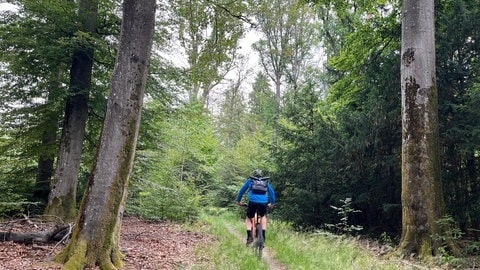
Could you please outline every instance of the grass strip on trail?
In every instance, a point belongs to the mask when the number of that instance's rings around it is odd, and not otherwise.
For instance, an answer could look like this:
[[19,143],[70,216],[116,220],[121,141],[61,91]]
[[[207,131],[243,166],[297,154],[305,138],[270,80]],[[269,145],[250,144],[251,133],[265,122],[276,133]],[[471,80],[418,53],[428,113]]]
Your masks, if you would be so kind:
[[[376,270],[419,269],[414,267],[403,264],[397,259],[386,260],[376,257],[367,250],[361,249],[353,239],[330,234],[310,233],[295,232],[290,226],[283,222],[274,221],[270,219],[267,229],[266,247],[271,251],[276,260],[289,269],[315,270],[319,269],[326,270],[358,270],[367,269]],[[252,250],[245,247],[245,242],[240,240],[225,227],[230,226],[242,234],[245,232],[243,220],[237,211],[221,209],[210,209],[201,217],[209,226],[209,233],[216,236],[218,242],[212,244],[208,249],[208,253],[211,260],[212,269],[269,269],[264,260],[258,260]]]
[[200,219],[208,224],[207,232],[215,238],[211,243],[211,244],[197,251],[199,256],[206,256],[209,258],[207,263],[191,268],[194,269],[214,269],[237,270],[249,269],[262,270],[267,270],[268,268],[265,262],[258,259],[251,248],[247,248],[244,242],[240,242],[237,237],[230,232],[226,227],[224,223],[226,219],[230,221],[236,219],[230,214],[220,214],[209,212],[209,214],[203,214]]
[[287,224],[280,222],[270,222],[268,231],[269,236],[269,245],[274,251],[278,260],[290,269],[330,269],[334,270],[339,269],[345,270],[374,269],[382,270],[411,269],[416,269],[409,267],[405,267],[398,261],[383,260],[375,257],[369,251],[361,249],[353,239],[325,233],[303,233],[295,232]]

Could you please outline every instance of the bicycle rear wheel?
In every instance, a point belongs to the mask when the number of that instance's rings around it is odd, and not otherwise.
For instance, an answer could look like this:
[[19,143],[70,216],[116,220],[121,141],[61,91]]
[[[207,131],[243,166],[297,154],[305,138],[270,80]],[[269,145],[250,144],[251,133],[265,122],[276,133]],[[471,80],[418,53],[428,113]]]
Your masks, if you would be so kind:
[[263,231],[262,227],[260,223],[259,222],[256,226],[256,237],[255,246],[255,250],[259,258],[261,259],[264,246],[264,242]]

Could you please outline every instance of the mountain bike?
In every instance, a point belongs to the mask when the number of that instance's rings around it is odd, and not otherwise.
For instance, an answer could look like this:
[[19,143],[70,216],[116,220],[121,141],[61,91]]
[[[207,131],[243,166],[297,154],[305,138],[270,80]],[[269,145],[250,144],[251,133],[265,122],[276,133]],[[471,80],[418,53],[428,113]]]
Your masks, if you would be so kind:
[[[254,240],[251,244],[252,248],[253,247],[256,254],[261,259],[264,246],[264,242],[263,229],[261,225],[261,221],[262,217],[258,214],[258,208],[257,211],[252,219],[252,226],[251,230]],[[242,206],[247,207],[248,205],[249,204],[243,203]]]

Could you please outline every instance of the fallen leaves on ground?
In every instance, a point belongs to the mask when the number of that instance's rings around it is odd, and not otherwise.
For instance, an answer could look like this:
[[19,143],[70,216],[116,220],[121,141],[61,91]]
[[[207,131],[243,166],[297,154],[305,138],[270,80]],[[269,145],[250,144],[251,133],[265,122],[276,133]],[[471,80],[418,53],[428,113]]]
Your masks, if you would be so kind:
[[[125,256],[123,269],[147,270],[152,269],[186,269],[198,263],[205,263],[198,260],[209,260],[196,254],[195,250],[198,245],[202,246],[211,241],[211,237],[192,231],[185,230],[179,224],[164,222],[151,222],[136,218],[130,217],[125,217],[122,222],[121,239],[121,250]],[[64,245],[56,246],[58,243],[40,244],[31,244],[27,245],[10,242],[4,242],[0,241],[0,270],[54,270],[61,269],[61,265],[56,263],[52,262],[52,258]],[[32,224],[16,224],[15,230],[23,230],[17,226],[23,226],[24,231],[32,231]],[[38,225],[34,228],[42,229]],[[96,267],[90,270],[95,270],[100,268]]]

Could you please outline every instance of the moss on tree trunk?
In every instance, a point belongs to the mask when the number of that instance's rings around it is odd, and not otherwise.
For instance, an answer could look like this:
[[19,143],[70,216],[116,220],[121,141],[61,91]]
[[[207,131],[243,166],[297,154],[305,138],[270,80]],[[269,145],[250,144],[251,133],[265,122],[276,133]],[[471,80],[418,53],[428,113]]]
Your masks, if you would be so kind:
[[[61,218],[65,221],[71,221],[75,219],[76,215],[77,200],[76,202],[78,176],[81,160],[86,123],[88,116],[88,110],[89,90],[91,83],[94,53],[93,47],[85,46],[81,46],[74,49],[72,57],[72,62],[70,70],[70,76],[69,95],[67,96],[65,113],[60,141],[59,154],[57,160],[56,167],[48,202],[45,212],[46,216]],[[79,1],[79,9],[78,13],[82,27],[78,30],[84,31],[91,35],[95,35],[98,2],[89,0]]]
[[[435,72],[434,10],[434,0],[421,1],[411,0],[404,0],[403,5],[401,70],[402,110],[402,235],[400,243],[395,253],[407,257],[416,256],[422,259],[427,260],[433,256],[438,255],[440,246],[444,244],[439,242],[435,236],[442,235],[445,228],[441,228],[437,222],[445,213],[440,167],[438,135],[438,101]],[[453,247],[452,242],[446,244]]]
[[81,205],[80,211],[72,237],[67,246],[56,256],[56,260],[64,264],[64,269],[72,269],[79,270],[88,267],[98,266],[103,270],[117,269],[122,266],[123,255],[119,251],[119,239],[123,204],[126,197],[128,181],[130,176],[133,163],[140,121],[140,114],[142,106],[154,29],[155,0],[124,0],[123,7],[123,16],[120,46],[114,71],[112,76],[107,108],[99,146],[95,160]]

